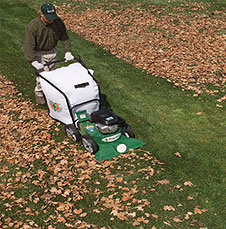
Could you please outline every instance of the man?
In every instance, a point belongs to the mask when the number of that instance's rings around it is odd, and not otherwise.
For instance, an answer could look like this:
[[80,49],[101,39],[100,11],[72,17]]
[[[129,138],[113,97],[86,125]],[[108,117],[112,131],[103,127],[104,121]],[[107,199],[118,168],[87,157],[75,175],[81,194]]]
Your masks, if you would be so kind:
[[[45,63],[51,62],[56,60],[57,54],[57,49],[56,47],[59,40],[61,43],[65,53],[65,61],[69,61],[74,59],[74,57],[71,53],[71,44],[66,29],[65,25],[61,19],[57,16],[55,7],[51,4],[47,3],[41,6],[40,17],[34,19],[28,24],[25,35],[24,46],[24,50],[26,59],[30,62],[32,66],[36,68],[39,72],[44,71],[50,71],[54,69],[55,64],[48,66],[44,66]],[[38,104],[45,104],[44,95],[41,88],[39,77],[36,77],[35,97]]]

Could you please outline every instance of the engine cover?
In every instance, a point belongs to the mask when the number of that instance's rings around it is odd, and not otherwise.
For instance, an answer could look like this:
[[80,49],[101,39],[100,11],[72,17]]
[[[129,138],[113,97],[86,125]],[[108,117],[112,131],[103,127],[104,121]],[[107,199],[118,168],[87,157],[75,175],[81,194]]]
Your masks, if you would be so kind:
[[118,124],[118,120],[119,121],[116,115],[112,112],[106,109],[101,109],[92,113],[91,114],[91,120],[96,123],[101,123],[99,124],[110,126]]

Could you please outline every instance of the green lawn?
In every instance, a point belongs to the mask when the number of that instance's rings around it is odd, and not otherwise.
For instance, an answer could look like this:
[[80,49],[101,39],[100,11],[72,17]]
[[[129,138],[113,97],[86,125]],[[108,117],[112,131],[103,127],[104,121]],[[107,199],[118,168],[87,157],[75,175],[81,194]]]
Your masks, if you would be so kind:
[[[111,228],[137,228],[132,221],[120,220],[116,216],[113,221],[109,216],[111,212],[109,208],[99,213],[93,212],[102,204],[100,200],[95,206],[96,198],[92,195],[97,187],[101,192],[100,197],[115,194],[115,199],[120,198],[124,189],[133,187],[132,181],[136,181],[139,192],[133,195],[138,200],[147,199],[151,205],[143,207],[146,211],[140,211],[134,206],[137,217],[143,217],[144,213],[158,215],[158,221],[153,217],[147,224],[141,222],[141,226],[148,229],[155,225],[158,229],[168,227],[166,223],[170,219],[172,228],[224,228],[226,223],[225,208],[226,136],[225,130],[226,122],[225,108],[218,108],[214,99],[210,96],[195,98],[164,80],[145,73],[122,61],[100,47],[87,41],[75,34],[69,32],[74,53],[77,49],[88,67],[95,70],[95,75],[100,85],[101,89],[112,109],[119,115],[125,118],[133,128],[138,138],[147,143],[143,148],[165,165],[155,163],[148,159],[146,152],[136,152],[143,157],[122,158],[117,161],[117,165],[110,167],[109,172],[106,168],[96,169],[91,175],[91,182],[86,182],[86,188],[91,192],[87,194],[82,193],[85,198],[76,202],[76,208],[86,209],[89,214],[85,217],[79,218],[91,224],[96,224],[100,228],[104,226]],[[0,5],[0,48],[0,73],[15,83],[25,98],[34,101],[33,89],[35,84],[35,79],[33,70],[25,60],[23,52],[23,41],[26,24],[33,18],[37,16],[36,8],[44,1],[6,0],[1,0]],[[43,212],[41,202],[36,206],[31,206],[43,213],[36,217],[32,216],[32,220],[40,226],[51,225],[53,221],[47,219],[50,214],[55,215],[54,204],[49,209],[50,213]],[[106,188],[108,172],[112,174],[116,177],[122,177],[127,183],[119,184],[113,191]],[[0,207],[0,222],[6,225],[6,218],[17,219],[16,211],[8,213],[4,207]],[[154,171],[161,171],[152,178],[142,179],[146,176],[145,172],[137,172],[151,165],[156,166]],[[181,220],[187,212],[193,212],[192,218],[179,223],[171,219],[177,215]],[[10,178],[17,166],[11,166],[11,172],[7,175],[0,175],[0,185]],[[43,161],[37,160],[35,164],[35,171],[39,170],[48,171]],[[27,198],[27,192],[23,189],[15,188],[17,198]],[[210,8],[221,10],[225,2],[221,0],[212,5],[210,0]],[[77,172],[76,167],[73,163],[73,157],[69,150],[65,152],[71,162],[73,171]],[[51,134],[60,141],[64,141],[64,135],[58,132]],[[26,186],[34,189],[30,192],[42,193],[43,189],[34,187],[30,183]],[[159,179],[171,182],[166,185],[155,185]],[[167,211],[162,208],[167,205],[175,207],[176,211]],[[203,214],[194,213],[194,208],[207,209]],[[46,176],[46,186],[50,187],[51,173]],[[1,160],[0,165],[2,170],[4,164],[8,166],[7,161]],[[144,1],[139,2],[159,4],[159,1]],[[1,205],[6,203],[8,199],[0,198]],[[132,1],[116,1],[123,5]],[[93,5],[102,3],[102,1],[92,1]],[[192,187],[183,183],[188,181],[192,182]],[[68,227],[59,223],[56,228]],[[64,55],[59,44],[60,56]],[[54,202],[67,201],[59,198]],[[194,200],[188,201],[188,196],[192,196]],[[78,4],[83,4],[91,1],[82,1]],[[168,4],[168,1],[161,1],[162,4]],[[178,151],[182,157],[175,156]],[[29,217],[23,215],[22,221]],[[58,4],[66,1],[57,0]],[[134,170],[131,175],[127,170]],[[123,169],[117,169],[119,165]],[[105,177],[101,177],[101,171]],[[25,169],[20,167],[19,171]],[[150,191],[154,187],[154,192]],[[113,1],[104,1],[109,3]]]

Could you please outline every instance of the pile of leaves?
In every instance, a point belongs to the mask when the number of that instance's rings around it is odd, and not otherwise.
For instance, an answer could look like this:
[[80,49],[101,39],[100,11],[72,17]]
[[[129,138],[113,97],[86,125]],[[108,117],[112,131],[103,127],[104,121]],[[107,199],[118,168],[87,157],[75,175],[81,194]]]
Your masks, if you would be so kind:
[[[184,197],[180,197],[184,189],[195,190],[195,185],[190,181],[183,181],[178,184],[171,184],[170,181],[159,176],[164,172],[164,166],[150,152],[142,151],[133,151],[107,161],[99,162],[95,160],[94,156],[80,149],[80,145],[75,145],[70,139],[64,138],[60,142],[53,136],[61,133],[61,125],[50,118],[47,111],[36,107],[29,101],[25,100],[12,83],[1,75],[0,80],[0,110],[1,114],[0,125],[0,133],[1,137],[0,148],[0,228],[39,228],[43,227],[54,228],[60,228],[64,226],[74,228],[98,228],[96,221],[103,222],[103,227],[108,222],[119,221],[137,227],[143,228],[148,225],[154,229],[157,222],[161,222],[165,225],[183,224],[192,226],[199,225],[201,228],[204,224],[195,218],[208,210],[201,208],[195,196],[188,195]],[[152,202],[163,190],[170,195],[176,195],[176,202],[170,204],[167,198],[158,200],[158,206],[153,206]],[[189,204],[191,210],[185,210],[183,206],[187,206]],[[180,161],[181,156],[179,152],[175,154]]]
[[[120,9],[119,5],[116,3],[107,9],[100,5],[99,8],[89,8],[82,11],[74,11],[75,8],[69,4],[58,7],[58,14],[64,21],[70,30],[84,37],[88,40],[96,43],[108,50],[119,58],[121,58],[139,68],[143,69],[147,72],[159,77],[163,78],[184,90],[189,90],[194,91],[194,96],[197,96],[205,92],[214,96],[221,102],[226,100],[225,94],[226,72],[226,67],[225,63],[226,55],[226,33],[226,23],[225,19],[226,15],[224,12],[213,12],[214,17],[212,18],[206,14],[199,14],[197,10],[208,11],[203,4],[193,3],[189,2],[189,4],[179,8],[162,7],[150,5],[148,10],[144,9],[141,5]],[[189,6],[190,12],[187,13]]]
[[[91,155],[78,150],[72,144],[70,148],[68,139],[60,143],[52,139],[50,133],[53,128],[56,133],[60,131],[57,124],[48,117],[48,111],[41,109],[35,109],[33,104],[29,101],[24,100],[13,84],[2,76],[0,78],[1,113],[0,130],[1,138],[0,153],[0,186],[1,192],[0,199],[1,203],[0,228],[39,228],[45,225],[54,225],[47,228],[54,228],[57,223],[62,223],[69,227],[78,227],[90,226],[72,215],[72,209],[76,212],[75,204],[77,200],[83,198],[82,195],[88,191],[82,188],[81,181],[85,178],[85,174],[91,172],[96,165],[96,162]],[[76,168],[72,172],[72,165]],[[56,200],[61,196],[61,201]],[[69,157],[74,157],[70,161]],[[84,169],[83,173],[79,172]]]

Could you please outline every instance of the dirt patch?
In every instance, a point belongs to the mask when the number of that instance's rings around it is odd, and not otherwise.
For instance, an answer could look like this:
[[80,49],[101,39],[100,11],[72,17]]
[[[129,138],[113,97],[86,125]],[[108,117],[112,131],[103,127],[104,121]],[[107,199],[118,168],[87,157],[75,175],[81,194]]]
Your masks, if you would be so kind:
[[[190,17],[179,14],[177,15],[163,12],[164,8],[153,7],[148,11],[136,7],[120,10],[88,9],[82,12],[73,12],[70,6],[58,7],[59,16],[63,19],[70,30],[84,37],[88,40],[96,43],[102,46],[118,57],[123,59],[137,67],[142,69],[156,76],[161,77],[185,90],[193,90],[195,97],[204,92],[215,96],[220,92],[219,96],[225,92],[226,72],[226,40],[225,27],[226,29],[225,13],[221,16],[214,18],[196,13],[192,13]],[[176,9],[182,11],[184,9]]]

